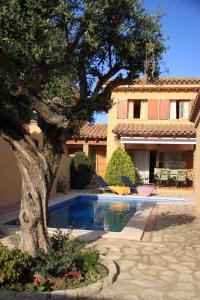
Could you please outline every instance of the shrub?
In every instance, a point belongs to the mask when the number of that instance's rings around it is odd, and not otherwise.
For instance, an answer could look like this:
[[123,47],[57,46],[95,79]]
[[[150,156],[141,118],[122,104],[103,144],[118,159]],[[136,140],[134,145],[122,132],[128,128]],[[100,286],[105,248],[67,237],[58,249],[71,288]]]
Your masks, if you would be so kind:
[[46,275],[57,276],[61,277],[68,273],[72,271],[76,271],[80,272],[82,276],[89,271],[95,268],[99,262],[99,255],[98,251],[86,249],[83,244],[74,239],[69,238],[69,234],[63,234],[59,229],[56,234],[55,234],[50,238],[50,242],[51,248],[47,255],[41,252],[38,255],[37,272],[41,273],[42,275]]
[[81,287],[93,283],[107,275],[107,269],[99,263],[99,251],[92,249],[86,249],[83,244],[74,239],[69,238],[70,232],[67,234],[63,234],[59,229],[50,239],[50,247],[47,255],[39,250],[39,251],[36,259],[32,259],[28,254],[18,250],[10,250],[6,247],[0,244],[0,290],[10,290],[23,291],[23,290],[39,292],[70,288]]
[[31,262],[31,258],[28,254],[16,249],[11,250],[7,247],[1,244],[0,245],[0,284],[23,282],[25,278],[28,278],[28,274],[30,274]]
[[93,172],[93,168],[91,160],[82,152],[77,152],[71,162],[70,167],[70,185],[72,188],[76,188],[78,189],[82,188],[86,186],[91,183],[90,182],[92,177]]
[[106,182],[110,185],[124,185],[124,184],[121,180],[121,176],[125,176],[129,177],[132,182],[134,182],[136,177],[136,172],[130,157],[126,152],[126,151],[119,147],[114,152],[110,160],[107,165],[105,178]]

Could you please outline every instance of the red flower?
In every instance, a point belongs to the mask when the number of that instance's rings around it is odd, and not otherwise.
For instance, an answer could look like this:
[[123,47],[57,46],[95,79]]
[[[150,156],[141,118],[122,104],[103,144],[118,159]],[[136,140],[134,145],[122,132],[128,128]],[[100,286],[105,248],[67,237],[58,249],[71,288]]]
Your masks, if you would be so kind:
[[40,280],[37,278],[35,278],[34,283],[34,285],[40,285]]
[[81,274],[78,272],[70,271],[72,272],[69,272],[64,276],[65,278],[72,277],[76,278],[78,281],[81,277]]

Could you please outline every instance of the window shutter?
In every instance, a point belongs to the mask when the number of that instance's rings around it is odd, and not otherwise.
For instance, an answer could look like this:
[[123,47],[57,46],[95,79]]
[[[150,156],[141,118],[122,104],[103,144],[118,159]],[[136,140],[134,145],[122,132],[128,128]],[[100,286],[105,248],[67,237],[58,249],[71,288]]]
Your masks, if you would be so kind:
[[189,114],[191,111],[194,103],[194,99],[192,99],[191,101],[190,99],[189,108]]
[[160,105],[159,114],[159,118],[162,120],[168,120],[169,118],[169,111],[170,101],[168,100],[160,100]]
[[128,118],[128,100],[118,100],[117,114],[117,118],[122,119],[124,119]]
[[148,100],[148,119],[151,120],[157,120],[158,118],[158,101],[160,100]]

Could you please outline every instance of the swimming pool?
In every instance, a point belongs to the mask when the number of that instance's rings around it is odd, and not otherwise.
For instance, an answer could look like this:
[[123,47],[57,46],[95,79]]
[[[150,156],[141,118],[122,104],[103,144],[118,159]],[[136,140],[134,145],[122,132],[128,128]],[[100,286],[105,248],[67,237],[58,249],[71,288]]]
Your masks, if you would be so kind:
[[95,197],[78,196],[60,206],[50,209],[49,216],[48,226],[55,228],[69,228],[91,230],[103,230],[106,232],[110,231],[113,232],[120,232],[136,212],[138,207],[138,203],[134,201],[112,201],[108,199],[102,200]]
[[157,202],[157,199],[150,198],[147,200],[145,199],[114,196],[81,195],[79,195],[61,203],[49,208],[48,227],[57,228],[68,228],[90,230],[98,230],[108,232],[121,232],[124,228],[130,221],[134,219],[134,215],[139,213],[141,209],[144,209],[144,203],[152,204],[153,202]]

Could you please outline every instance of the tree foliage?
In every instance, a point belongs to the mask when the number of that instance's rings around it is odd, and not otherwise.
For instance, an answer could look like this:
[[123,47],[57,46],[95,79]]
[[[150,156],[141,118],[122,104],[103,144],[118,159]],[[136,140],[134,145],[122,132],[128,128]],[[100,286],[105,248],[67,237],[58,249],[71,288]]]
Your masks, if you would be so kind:
[[[23,187],[21,201],[20,219],[21,231],[21,247],[32,255],[36,255],[36,247],[42,248],[46,253],[48,249],[46,229],[47,221],[46,215],[48,199],[63,151],[64,142],[78,132],[81,125],[86,122],[92,122],[94,112],[108,111],[112,104],[111,93],[116,86],[134,84],[135,80],[143,74],[149,81],[157,78],[160,72],[160,64],[165,47],[160,21],[160,16],[150,14],[142,7],[141,0],[39,0],[35,1],[25,0],[1,0],[0,5],[0,134],[11,146],[16,156],[22,177]],[[44,140],[43,147],[38,148],[24,125],[30,122],[34,114],[37,118],[38,124],[42,131]]]
[[110,185],[114,185],[119,186],[124,185],[124,184],[121,179],[121,176],[125,176],[129,177],[132,182],[135,182],[136,174],[135,169],[132,162],[130,156],[126,153],[127,152],[120,147],[114,151],[110,160],[107,165],[105,178],[107,183]]
[[70,185],[72,188],[76,188],[79,189],[89,185],[92,177],[93,171],[93,166],[91,161],[90,158],[85,155],[85,153],[80,151],[81,152],[76,152],[76,153],[71,162],[70,167]]
[[[63,121],[77,123],[73,121],[92,121],[93,112],[107,111],[111,104],[110,97],[112,89],[119,84],[132,84],[137,77],[144,73],[145,65],[148,63],[147,74],[150,79],[159,75],[159,64],[162,54],[165,49],[163,44],[164,40],[159,21],[159,16],[149,15],[141,5],[140,0],[129,0],[111,1],[107,0],[89,1],[72,0],[68,1],[63,0],[49,1],[42,0],[34,1],[9,0],[0,2],[0,58],[1,74],[0,78],[2,109],[13,107],[21,122],[27,122],[32,116],[33,109],[46,122],[59,127],[64,125]],[[80,101],[73,101],[75,93]],[[54,118],[50,113],[55,113]]]

